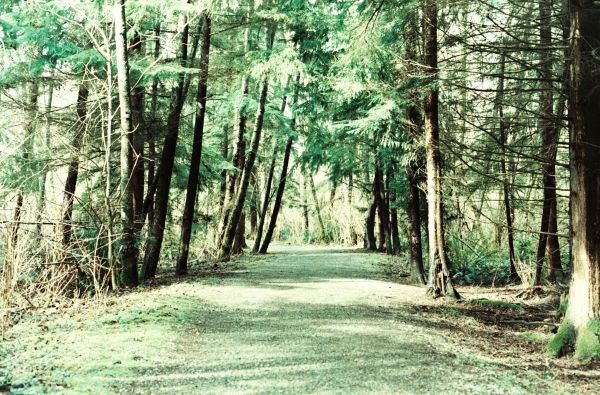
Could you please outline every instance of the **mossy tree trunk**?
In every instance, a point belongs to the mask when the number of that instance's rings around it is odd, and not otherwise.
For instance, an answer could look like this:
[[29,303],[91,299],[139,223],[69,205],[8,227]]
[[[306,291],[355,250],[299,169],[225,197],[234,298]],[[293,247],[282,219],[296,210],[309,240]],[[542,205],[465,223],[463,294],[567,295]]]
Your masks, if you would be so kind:
[[572,32],[570,78],[570,111],[571,127],[570,134],[571,180],[570,189],[571,193],[572,249],[573,259],[572,280],[569,293],[569,304],[562,324],[557,334],[548,346],[548,352],[559,357],[574,344],[576,357],[599,359],[600,354],[600,233],[597,228],[600,223],[600,130],[600,73],[600,63],[594,53],[600,46],[600,5],[590,0],[570,0],[570,9]]

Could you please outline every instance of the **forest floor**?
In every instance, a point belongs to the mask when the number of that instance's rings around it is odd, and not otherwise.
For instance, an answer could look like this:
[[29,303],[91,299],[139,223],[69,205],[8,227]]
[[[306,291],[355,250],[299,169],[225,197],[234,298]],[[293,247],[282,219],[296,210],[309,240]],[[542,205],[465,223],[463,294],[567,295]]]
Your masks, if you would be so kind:
[[266,257],[247,256],[223,267],[196,266],[195,273],[180,281],[168,273],[139,289],[66,308],[41,310],[25,316],[7,332],[0,346],[0,392],[27,393],[121,393],[125,394],[256,393],[483,393],[487,394],[526,393],[600,393],[600,369],[596,366],[574,362],[571,358],[553,359],[542,353],[552,328],[552,309],[541,301],[516,301],[517,289],[460,288],[466,301],[430,300],[422,287],[405,284],[386,256],[336,247],[278,247]]

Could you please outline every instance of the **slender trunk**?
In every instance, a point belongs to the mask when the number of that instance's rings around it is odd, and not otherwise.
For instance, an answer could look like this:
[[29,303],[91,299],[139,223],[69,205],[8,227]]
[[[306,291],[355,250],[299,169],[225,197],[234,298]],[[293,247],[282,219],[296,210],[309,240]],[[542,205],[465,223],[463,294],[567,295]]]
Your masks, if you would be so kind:
[[[542,88],[540,96],[540,115],[539,124],[542,134],[542,151],[541,156],[543,161],[542,168],[544,195],[543,208],[536,261],[536,268],[534,285],[541,285],[542,271],[546,250],[554,249],[559,250],[559,241],[555,231],[551,234],[550,227],[557,228],[556,213],[556,190],[555,167],[559,129],[555,127],[553,108],[552,58],[549,48],[552,44],[551,20],[552,0],[539,0],[540,36],[540,77]],[[554,259],[553,266],[560,266],[560,254],[555,254],[553,250],[548,259]]]
[[[262,245],[260,249],[260,253],[265,254],[271,241],[276,225],[278,216],[281,206],[283,197],[288,174],[289,161],[294,140],[293,136],[296,129],[296,121],[295,108],[292,108],[292,115],[290,124],[291,134],[288,138],[284,153],[283,161],[277,191],[268,229]],[[294,86],[293,104],[291,105],[296,106],[298,102],[298,95],[300,80],[300,74],[297,74]]]
[[506,160],[507,160],[506,146],[507,144],[507,132],[508,128],[507,122],[504,116],[504,102],[505,80],[506,54],[503,52],[500,59],[500,75],[498,83],[498,88],[495,106],[495,111],[499,119],[499,139],[501,152],[500,159],[500,170],[502,177],[502,198],[507,229],[507,237],[509,253],[510,277],[512,281],[516,281],[520,279],[516,267],[516,257],[514,245],[514,234],[512,210],[510,183],[510,178],[508,172]]
[[329,240],[323,220],[322,216],[321,209],[317,194],[316,188],[314,182],[313,176],[309,174],[309,179],[310,187],[313,199],[315,206],[315,210],[320,228],[321,232],[321,240],[328,244]]
[[[42,235],[42,225],[43,217],[46,205],[46,186],[48,175],[48,167],[47,163],[42,170],[39,179],[39,188],[37,210],[36,236],[40,239]],[[44,140],[43,146],[47,156],[49,155],[50,145],[50,135],[51,129],[50,114],[52,110],[53,95],[54,87],[51,82],[48,87],[48,91],[46,101],[45,115]],[[54,76],[54,69],[52,72]]]
[[[153,126],[157,123],[158,95],[158,78],[153,78],[151,88],[150,119],[152,123],[152,127],[147,127],[148,155],[149,157],[147,182],[148,190],[143,203],[143,222],[145,222],[147,216],[148,223],[151,224],[154,222],[154,197],[156,189],[155,179],[156,175],[156,157],[157,159],[156,148],[157,128]],[[154,39],[155,43],[153,53],[154,60],[157,61],[160,53],[160,24],[155,28],[154,35]]]
[[304,235],[303,237],[304,241],[308,241],[310,236],[310,230],[308,204],[308,192],[307,177],[304,175],[302,176],[303,180],[302,203],[302,210],[304,230]]
[[[420,280],[424,285],[428,282],[423,260],[423,254],[421,224],[421,192],[418,186],[419,182],[419,170],[422,166],[423,162],[423,156],[421,151],[417,151],[417,159],[413,159],[407,166],[406,171],[408,194],[407,210],[409,221],[409,237],[411,264],[417,269]],[[423,140],[423,120],[417,104],[418,100],[416,92],[409,95],[410,101],[410,105],[407,107],[406,114],[409,124],[409,135],[415,146],[418,146],[417,142]],[[406,51],[406,57],[409,62],[418,62],[415,42],[417,41],[416,32],[418,30],[416,18],[414,17],[410,19],[405,31],[405,36],[407,44]]]
[[[347,204],[350,210],[354,213],[354,197],[353,199],[354,191],[354,177],[351,172],[348,177],[348,187]],[[350,223],[350,243],[353,247],[358,244],[358,235],[353,223]]]
[[[263,205],[261,211],[260,219],[255,240],[253,247],[253,252],[258,252],[262,238],[266,217],[271,199],[271,191],[279,148],[279,142],[274,135],[273,138],[273,154],[269,168],[264,197]],[[283,115],[287,102],[287,95],[283,95],[280,111]],[[286,91],[288,84],[286,81]]]
[[[220,249],[224,239],[236,193],[236,186],[239,185],[239,178],[243,168],[242,159],[245,154],[246,105],[245,104],[246,100],[242,100],[241,105],[237,108],[236,117],[237,134],[233,152],[232,163],[239,171],[231,172],[229,177],[228,186],[223,213],[221,218],[220,227],[218,233],[217,247]],[[245,74],[242,79],[241,92],[244,99],[248,96],[249,88],[249,75]],[[250,39],[251,29],[249,24],[245,30],[244,49],[245,54],[250,52]]]
[[375,221],[377,204],[375,203],[375,198],[372,199],[374,200],[371,204],[367,213],[365,224],[366,236],[367,246],[368,250],[373,251],[377,251],[377,244],[375,234]]
[[114,9],[117,74],[118,90],[120,113],[120,181],[121,207],[121,224],[122,228],[121,245],[121,283],[128,287],[137,285],[138,281],[137,262],[138,257],[137,236],[135,224],[134,195],[134,187],[130,179],[133,173],[132,147],[133,147],[131,103],[127,43],[125,0],[119,0]]
[[[10,230],[8,234],[8,241],[3,268],[9,276],[5,275],[5,280],[12,283],[14,274],[12,271],[14,268],[14,264],[17,258],[17,253],[16,248],[18,243],[18,239],[21,219],[23,209],[24,193],[22,187],[18,187],[15,207],[13,213],[13,222]],[[33,140],[35,135],[37,114],[38,110],[37,104],[39,89],[38,83],[34,82],[30,84],[29,95],[26,109],[27,115],[27,122],[25,126],[25,133],[21,156],[24,163],[29,162],[33,146]],[[8,286],[6,289],[10,289]]]
[[[260,143],[264,121],[264,117],[267,99],[269,77],[266,73],[262,79],[258,106],[251,144],[245,163],[239,188],[234,207],[228,222],[221,247],[220,256],[223,259],[228,259],[231,255],[235,234],[241,219],[247,192],[251,175]],[[274,28],[270,28],[267,37],[267,50],[272,49],[274,37]]]
[[[133,168],[130,181],[132,185],[133,193],[133,204],[135,215],[135,224],[137,232],[141,231],[145,221],[145,215],[143,207],[145,179],[144,152],[145,139],[148,133],[145,131],[146,125],[144,121],[144,106],[145,88],[142,84],[137,83],[140,78],[139,73],[132,73],[130,79],[137,82],[132,88],[130,97],[131,103],[132,131],[131,130]],[[131,53],[139,57],[143,56],[142,50],[143,50],[142,40],[138,31],[129,44]]]
[[181,275],[187,273],[187,265],[189,253],[189,248],[192,231],[192,227],[199,180],[204,130],[204,123],[206,110],[208,74],[210,43],[211,20],[206,10],[201,15],[202,23],[202,43],[200,63],[200,71],[197,95],[197,106],[196,111],[192,152],[186,197],[183,214],[181,232],[181,248],[176,267],[176,274]]
[[[227,173],[225,169],[220,173],[221,179],[219,195],[219,209],[217,219],[222,217],[224,208],[227,189]],[[222,152],[224,160],[228,160],[229,154],[229,131],[227,125],[223,129],[223,141]]]
[[252,190],[250,202],[251,202],[249,209],[250,213],[250,235],[255,238],[256,238],[258,222],[259,221],[258,217],[259,217],[258,209],[260,206],[260,197],[259,199],[260,192],[258,178],[256,168],[255,168],[252,175],[251,182]]
[[[64,190],[63,207],[63,221],[62,242],[64,250],[68,253],[72,235],[72,221],[73,207],[79,172],[79,166],[80,156],[77,152],[73,157],[69,164]],[[84,82],[81,82],[79,88],[76,107],[77,119],[77,125],[75,134],[72,141],[72,148],[77,151],[81,145],[86,127],[87,107],[87,103],[89,92]]]
[[385,197],[385,187],[383,177],[383,172],[380,159],[377,154],[375,168],[375,177],[373,185],[374,186],[373,191],[377,207],[379,222],[379,251],[385,252],[388,254],[392,254],[392,246],[389,219],[389,211]]
[[275,169],[276,165],[277,153],[277,141],[275,141],[275,147],[272,159],[269,168],[269,170],[266,182],[264,197],[256,233],[255,241],[254,242],[252,252],[258,252],[262,238],[265,223],[268,211],[268,207],[270,202],[271,196],[271,192]]
[[[429,291],[434,297],[441,296],[448,296],[460,298],[452,283],[449,263],[447,259],[443,221],[442,177],[438,112],[439,91],[437,86],[433,86],[428,93],[424,103],[427,170],[428,219],[430,271],[429,282]],[[425,0],[424,15],[424,41],[426,74],[430,79],[432,84],[436,84],[438,80],[437,51],[437,0]]]
[[427,283],[427,278],[423,261],[421,225],[420,204],[420,192],[418,186],[418,181],[417,177],[418,167],[415,163],[411,163],[407,168],[408,198],[408,203],[407,208],[409,219],[409,226],[411,253],[411,263],[417,269],[420,279],[424,285]]
[[[159,260],[165,228],[166,219],[169,205],[169,194],[178,137],[181,114],[185,98],[183,94],[185,75],[180,72],[174,92],[173,100],[167,121],[167,129],[155,183],[156,187],[154,217],[154,221],[150,224],[146,246],[146,252],[141,273],[142,279],[149,279],[155,276]],[[187,59],[187,47],[189,32],[189,27],[186,17],[180,16],[181,42],[179,53],[181,65],[185,67]]]
[[399,255],[401,251],[401,247],[399,231],[398,220],[398,212],[396,206],[396,196],[394,188],[392,188],[392,168],[390,167],[387,172],[386,178],[387,178],[386,184],[387,184],[388,195],[388,199],[387,206],[389,207],[390,215],[391,240],[392,242],[392,255]]

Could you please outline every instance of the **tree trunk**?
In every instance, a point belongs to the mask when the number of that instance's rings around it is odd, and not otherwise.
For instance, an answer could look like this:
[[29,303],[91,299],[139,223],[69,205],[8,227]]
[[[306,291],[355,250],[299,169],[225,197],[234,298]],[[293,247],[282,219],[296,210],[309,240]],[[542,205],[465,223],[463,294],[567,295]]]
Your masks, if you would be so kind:
[[[539,0],[540,38],[540,77],[542,88],[540,96],[540,115],[539,124],[542,134],[542,168],[544,195],[543,208],[536,261],[536,269],[534,285],[541,285],[543,263],[546,250],[554,249],[559,250],[559,242],[555,229],[552,235],[549,228],[557,228],[556,215],[556,190],[555,167],[559,129],[555,127],[553,108],[552,58],[549,48],[552,44],[551,22],[552,0]],[[553,252],[549,256],[549,260],[554,258],[553,267],[560,266],[560,255]]]
[[[39,189],[38,194],[36,236],[41,240],[42,232],[42,227],[43,217],[46,205],[46,186],[48,175],[48,165],[46,164],[40,174],[38,183]],[[48,90],[45,107],[45,120],[44,141],[43,145],[46,155],[49,156],[50,146],[50,137],[51,129],[50,114],[52,110],[54,87],[51,82],[48,87]],[[54,75],[54,69],[51,74]]]
[[387,205],[390,209],[390,226],[391,230],[392,252],[393,255],[399,255],[401,251],[401,247],[399,231],[398,222],[398,212],[395,206],[396,202],[396,194],[394,189],[392,186],[392,168],[390,167],[387,173],[387,181],[386,181],[388,193],[388,200]]
[[[427,278],[423,260],[423,254],[421,224],[421,192],[418,186],[419,182],[419,170],[423,164],[423,156],[421,151],[418,151],[415,159],[410,162],[406,168],[406,172],[408,191],[407,211],[409,222],[409,238],[411,263],[418,271],[419,277],[423,284],[427,284]],[[410,97],[411,102],[406,111],[406,115],[409,123],[409,135],[415,146],[418,146],[417,142],[423,140],[423,120],[418,105],[418,95],[411,92]],[[418,62],[416,46],[417,38],[418,25],[415,17],[411,17],[405,31],[405,38],[407,43],[406,50],[406,57],[409,62]]]
[[[447,257],[444,236],[442,189],[442,177],[438,112],[439,91],[437,86],[433,86],[428,93],[424,103],[427,170],[428,219],[430,271],[428,292],[435,296],[447,296],[460,298],[452,283],[449,263]],[[426,74],[430,79],[432,84],[436,84],[438,79],[437,54],[437,0],[425,0],[424,15],[424,41]]]
[[600,359],[600,233],[597,228],[600,221],[600,208],[598,204],[600,200],[600,122],[600,90],[596,88],[600,85],[600,63],[594,53],[600,46],[600,6],[593,0],[570,0],[570,8],[572,35],[570,81],[570,106],[569,110],[571,122],[570,142],[571,198],[573,265],[572,281],[569,294],[569,302],[565,317],[556,335],[548,346],[548,351],[557,356],[562,355],[569,345],[575,344],[575,357]]
[[310,231],[308,203],[308,190],[307,179],[305,175],[302,175],[303,180],[302,203],[303,227],[304,225],[304,235],[303,237],[304,241],[308,241],[310,237]]
[[[292,108],[292,115],[290,125],[292,135],[289,136],[286,144],[278,187],[268,229],[265,235],[265,238],[260,249],[260,253],[266,254],[275,230],[277,219],[281,206],[288,174],[289,161],[294,140],[293,134],[294,135],[296,128],[296,121],[295,108]],[[296,106],[298,102],[298,95],[300,80],[300,74],[297,74],[294,86],[293,106]]]
[[[221,179],[219,195],[219,209],[217,218],[221,218],[223,214],[224,209],[227,190],[227,171],[223,170],[221,173]],[[223,141],[222,152],[224,160],[228,160],[229,154],[229,131],[227,125],[223,129]]]
[[372,199],[374,200],[371,204],[367,213],[365,224],[366,237],[367,245],[368,250],[373,251],[377,251],[377,241],[375,235],[375,223],[376,211],[377,205],[375,201],[375,198]]
[[[224,239],[236,193],[236,188],[239,184],[239,178],[243,169],[242,159],[245,154],[245,140],[246,116],[246,100],[243,100],[241,105],[236,109],[236,118],[237,134],[233,152],[232,161],[233,166],[239,170],[240,174],[237,172],[231,172],[228,183],[228,187],[226,195],[225,202],[218,233],[217,248],[221,249]],[[249,24],[245,29],[244,48],[244,53],[249,53],[251,49],[250,40],[251,29]],[[248,96],[249,88],[249,75],[246,74],[242,77],[241,92],[244,99]],[[249,18],[251,9],[249,9],[248,18]]]
[[321,232],[321,240],[326,243],[329,243],[328,237],[322,216],[320,203],[319,202],[316,189],[314,182],[313,176],[309,174],[309,179],[310,187],[313,199],[315,206],[315,210],[320,228]]
[[[258,105],[251,146],[246,159],[244,169],[234,207],[231,213],[231,216],[228,222],[221,247],[220,254],[221,259],[228,259],[231,254],[235,236],[242,214],[245,202],[248,187],[260,143],[264,121],[264,117],[267,99],[269,75],[265,74],[262,80]],[[267,50],[272,49],[274,37],[274,28],[271,27],[267,35]]]
[[[14,281],[14,265],[17,258],[17,253],[16,249],[18,242],[18,236],[23,208],[24,194],[22,187],[19,187],[16,198],[16,202],[13,214],[13,222],[8,235],[8,241],[5,255],[5,259],[2,267],[6,274],[3,274],[5,281],[11,282]],[[24,165],[30,158],[33,146],[33,141],[35,134],[38,108],[37,104],[39,89],[37,81],[30,84],[29,97],[26,109],[27,115],[27,122],[25,126],[25,132],[24,141],[21,146],[22,151],[21,155]],[[10,289],[10,285],[6,283],[6,289]]]
[[504,114],[505,66],[506,68],[506,54],[503,52],[500,59],[500,75],[498,83],[498,89],[495,106],[495,111],[499,119],[499,139],[501,151],[500,160],[500,169],[502,177],[502,198],[507,229],[507,238],[509,250],[510,277],[512,281],[516,281],[520,279],[519,275],[516,268],[516,256],[514,246],[514,235],[510,183],[510,178],[508,173],[506,161],[507,157],[506,151],[507,137],[507,124]]
[[203,11],[201,16],[202,22],[202,44],[200,62],[200,68],[197,95],[197,104],[195,120],[193,144],[186,197],[182,219],[180,252],[176,267],[176,274],[179,275],[187,274],[187,266],[196,199],[198,190],[202,150],[204,130],[204,124],[206,109],[208,72],[210,44],[211,20],[207,11]]
[[134,195],[134,186],[130,179],[133,173],[133,135],[129,73],[129,64],[128,59],[125,4],[125,0],[119,0],[114,8],[117,72],[118,92],[120,112],[120,172],[121,224],[122,228],[121,243],[121,284],[129,287],[137,285],[138,281],[137,262],[138,257],[137,236],[135,224]]
[[[136,83],[131,92],[131,100],[132,134],[131,138],[132,142],[133,166],[130,183],[131,181],[133,192],[133,204],[135,215],[135,224],[137,232],[141,231],[145,221],[145,214],[143,208],[145,179],[144,150],[145,140],[148,134],[145,130],[146,126],[144,122],[144,106],[145,88],[141,83]],[[143,56],[143,49],[142,40],[138,31],[130,42],[131,53],[140,57]],[[134,81],[138,81],[140,77],[139,73],[132,73],[131,78]]]
[[[164,234],[166,220],[169,204],[169,194],[178,137],[181,114],[185,98],[183,94],[185,75],[180,73],[173,94],[173,100],[167,121],[167,129],[155,183],[156,187],[154,217],[154,221],[150,224],[146,246],[146,252],[141,274],[143,279],[149,279],[155,276],[160,256]],[[181,66],[186,66],[189,29],[186,17],[180,16],[181,42],[179,53]]]
[[[70,245],[72,236],[72,221],[73,207],[79,172],[80,153],[78,151],[73,157],[69,164],[64,190],[63,207],[62,242],[65,253],[69,254]],[[81,82],[79,87],[76,107],[77,119],[77,125],[75,134],[72,141],[72,148],[79,151],[86,128],[85,124],[87,115],[87,103],[89,92],[84,82]]]
[[[158,78],[154,77],[152,83],[151,92],[150,115],[150,119],[152,123],[152,127],[147,128],[148,154],[149,158],[147,179],[148,191],[143,203],[143,222],[145,222],[147,216],[148,223],[151,224],[154,222],[154,198],[156,190],[156,185],[155,181],[156,177],[156,148],[157,128],[153,126],[158,123],[157,119],[158,97]],[[154,35],[155,43],[153,53],[154,60],[157,61],[160,54],[160,24],[155,28]]]

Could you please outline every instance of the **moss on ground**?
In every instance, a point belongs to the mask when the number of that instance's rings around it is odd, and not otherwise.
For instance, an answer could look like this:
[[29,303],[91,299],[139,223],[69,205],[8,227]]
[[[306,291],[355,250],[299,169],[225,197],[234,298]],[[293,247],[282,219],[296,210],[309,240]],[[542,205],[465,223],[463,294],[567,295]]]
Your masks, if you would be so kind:
[[524,312],[525,311],[524,307],[520,304],[500,300],[482,299],[473,299],[469,301],[472,304],[482,306],[500,307],[501,308],[513,310],[520,312]]
[[514,334],[516,337],[524,339],[530,342],[539,343],[544,343],[549,341],[550,337],[550,335],[543,333],[537,332],[533,332],[527,331],[529,332],[517,332]]

